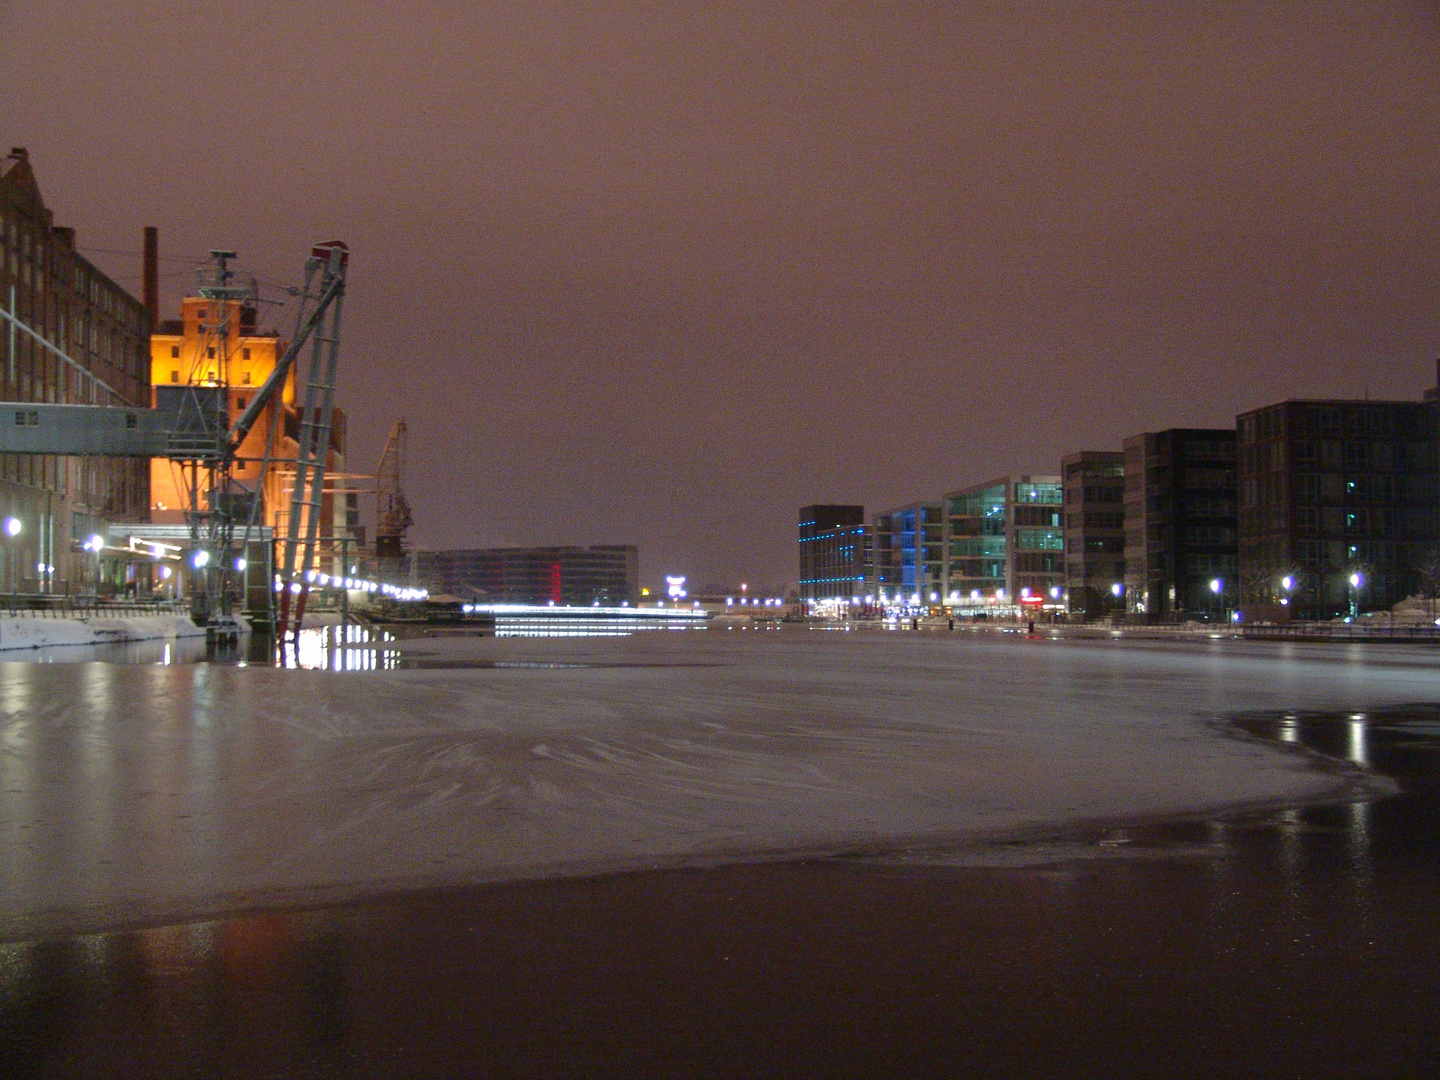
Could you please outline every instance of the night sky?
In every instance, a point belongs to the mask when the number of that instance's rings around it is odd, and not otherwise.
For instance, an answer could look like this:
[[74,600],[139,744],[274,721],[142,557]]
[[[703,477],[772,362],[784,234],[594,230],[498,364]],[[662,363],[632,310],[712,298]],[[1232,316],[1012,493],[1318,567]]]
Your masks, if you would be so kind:
[[1229,426],[1236,412],[1292,397],[1416,398],[1433,383],[1440,338],[1440,16],[1436,4],[1336,3],[698,3],[255,0],[0,0],[0,142],[28,147],[45,200],[98,264],[138,294],[142,227],[160,227],[163,308],[170,318],[208,248],[232,247],[268,287],[296,282],[311,243],[340,237],[353,248],[342,352],[341,404],[350,412],[351,469],[371,470],[392,419],[410,421],[409,493],[416,546],[638,542],[646,581],[676,571],[696,582],[793,582],[796,509],[805,502],[864,502],[871,512],[1012,471],[1056,472],[1061,455],[1169,426]]

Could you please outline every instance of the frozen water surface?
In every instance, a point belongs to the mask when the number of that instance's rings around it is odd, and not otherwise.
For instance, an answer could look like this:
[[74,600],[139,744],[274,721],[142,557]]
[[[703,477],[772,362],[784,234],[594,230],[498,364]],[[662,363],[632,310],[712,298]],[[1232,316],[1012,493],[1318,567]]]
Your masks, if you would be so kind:
[[[542,878],[606,870],[859,850],[1011,834],[1070,822],[1185,813],[1353,794],[1366,778],[1299,752],[1229,737],[1207,721],[1241,710],[1361,710],[1437,699],[1434,651],[1403,646],[1315,646],[1204,640],[1185,644],[971,635],[703,632],[576,640],[425,639],[403,647],[435,668],[347,674],[223,666],[0,663],[0,935],[17,936],[192,917],[277,904],[314,903],[421,885]],[[486,662],[535,666],[445,667]]]

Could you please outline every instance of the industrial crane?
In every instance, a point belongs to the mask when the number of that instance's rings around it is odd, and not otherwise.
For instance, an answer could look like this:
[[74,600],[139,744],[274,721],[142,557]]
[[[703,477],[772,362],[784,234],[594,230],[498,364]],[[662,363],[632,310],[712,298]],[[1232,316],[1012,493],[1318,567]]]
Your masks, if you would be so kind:
[[[199,294],[218,303],[217,354],[213,374],[174,390],[163,409],[130,408],[123,405],[62,405],[33,402],[16,403],[14,424],[0,424],[0,453],[164,457],[176,462],[186,480],[192,568],[191,610],[197,624],[229,619],[230,574],[245,573],[247,544],[256,528],[264,477],[273,463],[274,426],[253,490],[234,477],[239,448],[270,403],[276,401],[307,343],[310,347],[289,516],[275,571],[279,596],[276,630],[281,637],[302,620],[317,549],[339,353],[341,317],[349,251],[342,241],[315,244],[305,265],[304,286],[294,291],[298,299],[294,337],[272,371],[232,425],[228,423],[227,321],[254,292],[254,286],[229,267],[234,251],[212,250],[213,266],[202,271]],[[91,401],[120,399],[114,390],[40,332],[0,308],[12,328],[30,336],[89,384]],[[236,528],[244,526],[237,546]]]
[[410,509],[402,489],[401,478],[409,425],[402,419],[394,423],[380,457],[376,478],[377,509],[376,554],[380,573],[397,572],[404,553],[404,535],[412,521]]

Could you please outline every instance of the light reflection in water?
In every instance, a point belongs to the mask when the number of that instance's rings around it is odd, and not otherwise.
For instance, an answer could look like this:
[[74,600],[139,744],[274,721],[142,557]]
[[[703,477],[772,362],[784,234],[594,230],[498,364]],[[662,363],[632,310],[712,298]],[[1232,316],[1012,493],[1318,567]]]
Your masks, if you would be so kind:
[[292,641],[282,642],[278,648],[278,666],[314,670],[355,671],[395,670],[401,666],[401,654],[395,645],[396,637],[390,631],[354,624],[341,626],[324,626],[301,630]]
[[[784,1023],[803,1026],[805,1051],[837,1037],[829,1002],[862,996],[897,949],[911,949],[896,988],[922,980],[906,1007],[877,1015],[877,1025],[920,1015],[925,1028],[888,1030],[890,1046],[951,1026],[1028,1031],[1020,1023],[1037,1016],[1036,1039],[1059,1017],[1073,1021],[1074,1040],[1098,1056],[1115,1051],[1111,1032],[1138,1039],[1152,1024],[1176,1024],[1156,1045],[1187,1046],[1198,1032],[1262,1029],[1280,1014],[1297,1037],[1252,1070],[1214,1070],[1239,1075],[1430,1075],[1424,1070],[1278,1068],[1275,1057],[1312,1047],[1312,1057],[1343,1055],[1364,1039],[1433,1046],[1432,1027],[1397,1025],[1396,1015],[1432,1017],[1436,945],[1431,904],[1440,859],[1431,831],[1440,714],[1402,719],[1373,714],[1250,718],[1246,730],[1349,760],[1357,722],[1373,769],[1412,783],[1398,798],[1242,813],[1206,822],[1106,827],[1095,837],[1114,860],[1066,869],[948,877],[810,864],[612,877],[545,888],[531,885],[330,911],[284,912],[57,941],[0,945],[0,1065],[4,1075],[44,1075],[48,1061],[86,1061],[92,1075],[126,1075],[127,1054],[161,1054],[174,1068],[153,1075],[352,1075],[354,1062],[443,1048],[428,1075],[489,1074],[509,1031],[564,1030],[577,1036],[572,1000],[655,1001],[657,962],[634,928],[640,910],[647,934],[678,952],[660,954],[681,987],[718,970],[700,1001],[730,994],[755,1030],[776,1021],[766,1003],[784,1001]],[[819,938],[814,957],[801,951],[806,935],[773,935],[788,897],[818,895],[842,932]],[[885,910],[915,911],[919,945],[875,923],[873,889],[885,889]],[[639,1058],[660,1056],[648,1035],[680,1026],[645,1016],[628,1034]],[[341,634],[327,655],[331,664],[349,648],[384,652],[387,641]],[[968,996],[953,993],[959,971],[965,985],[987,985],[983,1014],[965,1012]],[[398,1003],[424,1002],[429,1018],[421,1036]],[[547,986],[530,997],[536,953],[547,958]],[[590,1050],[615,1053],[615,1027],[607,1022]],[[1167,842],[1184,849],[1178,859],[1144,857]],[[1148,990],[1164,994],[1164,1008],[1134,1008]],[[621,944],[596,972],[595,943]],[[795,996],[793,971],[824,992]],[[783,949],[786,983],[766,984]],[[760,942],[746,968],[734,942]],[[696,907],[726,897],[712,918],[696,918]],[[752,978],[761,993],[734,994],[740,976]],[[1239,1046],[1251,1065],[1270,1044]],[[748,914],[761,927],[747,938],[736,928]],[[986,932],[948,935],[955,927],[977,925]],[[714,964],[721,941],[729,963]],[[561,921],[567,933],[545,937]]]
[[1363,768],[1369,768],[1366,737],[1366,723],[1363,715],[1356,715],[1351,717],[1347,724],[1349,737],[1348,754],[1348,759]]

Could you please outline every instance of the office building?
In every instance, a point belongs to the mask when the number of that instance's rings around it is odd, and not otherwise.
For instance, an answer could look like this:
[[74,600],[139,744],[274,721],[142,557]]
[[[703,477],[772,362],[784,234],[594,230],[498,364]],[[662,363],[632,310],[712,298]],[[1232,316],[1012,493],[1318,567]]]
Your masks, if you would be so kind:
[[1083,451],[1062,459],[1065,554],[1065,594],[1068,610],[1092,620],[1124,609],[1124,582],[1125,578],[1124,451]]
[[[0,163],[0,307],[45,343],[6,319],[0,325],[4,401],[145,407],[150,404],[149,337],[152,318],[146,307],[77,252],[74,229],[57,226],[43,200],[25,149],[15,148]],[[0,519],[7,523],[1,537],[0,592],[109,592],[123,589],[126,582],[105,577],[100,559],[82,546],[92,536],[106,537],[112,524],[145,522],[149,506],[149,462],[143,458],[0,453]]]
[[900,600],[923,604],[939,603],[943,594],[945,566],[944,553],[945,526],[942,502],[919,502],[876,514],[872,520],[873,559],[876,595],[892,600]]
[[1436,403],[1432,402],[1289,401],[1244,413],[1237,418],[1238,457],[1240,603],[1249,619],[1324,619],[1389,607],[1421,590],[1420,565],[1437,541],[1437,450]]
[[948,493],[944,498],[946,563],[944,589],[948,603],[959,613],[1033,611],[1059,609],[1065,563],[1061,476],[1012,475]]
[[815,504],[800,509],[798,522],[799,570],[799,597],[805,601],[863,598],[872,587],[870,530],[864,523],[864,505]]
[[417,578],[434,594],[450,594],[472,602],[498,603],[618,606],[640,602],[638,547],[634,545],[597,545],[419,551],[414,554]]
[[1235,433],[1234,429],[1171,429],[1124,439],[1125,589],[1128,613],[1149,619],[1222,617],[1238,603],[1237,572]]

